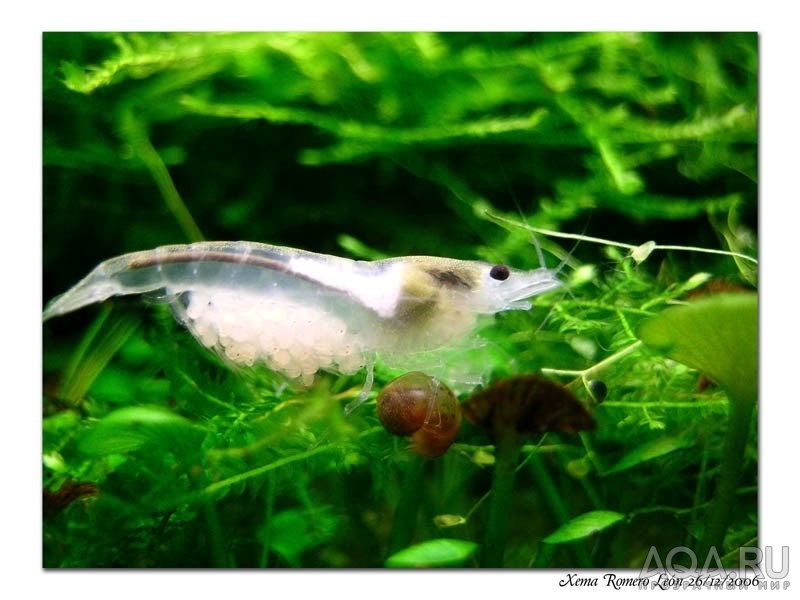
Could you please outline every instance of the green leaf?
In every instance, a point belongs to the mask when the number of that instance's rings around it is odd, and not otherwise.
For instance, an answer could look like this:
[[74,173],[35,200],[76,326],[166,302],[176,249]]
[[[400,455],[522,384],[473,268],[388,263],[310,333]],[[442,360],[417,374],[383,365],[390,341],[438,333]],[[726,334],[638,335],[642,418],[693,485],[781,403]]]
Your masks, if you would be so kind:
[[302,567],[301,557],[303,552],[326,543],[333,538],[340,521],[331,508],[322,506],[313,510],[299,509],[290,509],[277,514],[258,530],[258,536],[261,541],[269,544],[270,549],[279,554],[293,567]]
[[694,445],[694,441],[687,436],[669,436],[656,439],[638,446],[623,456],[606,474],[610,474],[620,472],[631,468],[643,463],[665,455],[680,449],[686,448]]
[[392,568],[418,568],[441,567],[456,567],[463,566],[468,559],[474,554],[478,547],[476,543],[463,540],[442,538],[428,541],[406,548],[394,554],[386,559],[385,566]]
[[625,519],[625,515],[614,511],[592,511],[579,516],[571,520],[560,527],[554,532],[542,540],[550,544],[560,544],[567,543],[583,539],[611,527],[617,523]]
[[647,345],[674,360],[701,371],[726,389],[732,396],[754,402],[757,396],[758,323],[757,310],[757,293],[724,293],[698,300],[686,305],[666,309],[660,314],[642,323],[638,331],[639,338]]
[[173,449],[180,447],[199,447],[202,431],[192,422],[161,407],[149,406],[136,406],[122,408],[110,413],[91,429],[80,436],[78,443],[79,450],[85,454],[93,456],[101,456],[132,451],[153,445]]
[[687,305],[668,309],[640,326],[638,334],[643,342],[675,360],[701,371],[725,388],[730,397],[729,423],[724,456],[712,508],[709,514],[701,550],[706,553],[709,548],[721,545],[731,521],[737,482],[740,476],[753,410],[757,399],[758,341],[757,293],[727,293],[704,298]]

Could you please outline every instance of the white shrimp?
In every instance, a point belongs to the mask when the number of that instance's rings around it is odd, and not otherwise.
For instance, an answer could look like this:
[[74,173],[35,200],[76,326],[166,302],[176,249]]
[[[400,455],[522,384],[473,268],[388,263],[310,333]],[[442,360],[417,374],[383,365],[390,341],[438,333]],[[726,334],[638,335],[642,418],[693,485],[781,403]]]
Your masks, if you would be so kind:
[[367,381],[354,407],[365,400],[371,387],[374,363],[378,355],[388,367],[399,367],[411,355],[461,344],[476,327],[478,317],[508,310],[528,310],[531,306],[527,299],[561,286],[555,271],[544,267],[527,272],[485,262],[422,256],[401,257],[375,261],[359,261],[283,247],[250,242],[207,242],[173,246],[128,254],[103,262],[69,291],[51,301],[44,310],[43,321],[119,295],[153,294],[170,302],[176,316],[205,347],[212,348],[228,361],[249,366],[262,361],[268,368],[302,384],[310,384],[319,369],[348,375],[367,368]]

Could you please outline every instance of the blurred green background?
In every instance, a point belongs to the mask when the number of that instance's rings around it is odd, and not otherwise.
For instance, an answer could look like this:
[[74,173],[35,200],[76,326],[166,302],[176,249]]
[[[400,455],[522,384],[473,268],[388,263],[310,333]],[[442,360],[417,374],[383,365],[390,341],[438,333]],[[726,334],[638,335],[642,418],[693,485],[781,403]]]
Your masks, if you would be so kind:
[[[528,233],[519,227],[508,231],[486,218],[487,209],[528,225],[637,245],[648,241],[757,255],[758,37],[752,33],[425,33],[46,33],[43,37],[43,302],[66,290],[102,260],[122,253],[201,239],[258,241],[359,258],[419,254],[508,262],[523,269],[540,266]],[[198,351],[163,312],[140,310],[110,319],[84,338],[99,311],[94,308],[47,323],[44,329],[45,426],[45,487],[52,491],[67,482],[90,481],[101,491],[92,502],[71,504],[45,516],[45,566],[378,566],[391,546],[392,514],[401,495],[408,456],[401,441],[366,433],[377,424],[371,415],[340,422],[329,399],[355,383],[340,378],[311,390],[297,429],[279,432],[267,416],[291,398],[268,376],[232,375]],[[694,411],[635,408],[630,402],[659,403],[655,391],[674,390],[681,398],[693,395],[696,372],[668,371],[649,354],[605,375],[618,403],[598,408],[598,453],[609,465],[638,445],[679,433],[702,414],[721,428],[681,437],[637,472],[630,498],[617,499],[619,483],[593,469],[574,477],[565,467],[592,451],[586,441],[564,445],[518,483],[520,524],[507,552],[508,567],[535,564],[539,540],[568,516],[601,507],[636,515],[587,551],[559,550],[545,566],[635,566],[650,543],[678,544],[697,537],[724,426],[724,393],[711,389]],[[520,368],[586,368],[631,343],[634,321],[680,297],[698,271],[735,285],[757,285],[753,263],[699,252],[662,253],[637,266],[621,250],[542,237],[551,268],[572,250],[564,279],[579,265],[593,265],[593,280],[541,305],[539,313],[510,316],[497,340],[508,351],[520,347]],[[443,536],[481,541],[480,509],[467,525],[442,533],[430,523],[436,514],[469,512],[488,488],[485,470],[468,450],[489,442],[475,435],[428,469],[418,528],[408,542]],[[115,409],[147,404],[173,411],[150,438],[119,446],[119,422],[106,423],[107,438],[82,438]],[[332,459],[246,477],[237,490],[191,496],[219,481],[306,451],[308,432],[347,442]],[[541,517],[541,477],[547,477],[564,500],[560,511]],[[745,540],[755,533],[755,497],[752,493],[735,530]],[[233,448],[248,448],[236,461],[213,456]],[[754,486],[756,465],[753,435],[747,480]],[[188,443],[180,449],[161,447],[166,438]],[[641,530],[641,544],[624,540]],[[644,510],[674,504],[675,511]],[[592,351],[576,351],[587,339]]]
[[753,229],[756,213],[757,37],[753,34],[442,34],[252,33],[244,34],[45,34],[44,38],[44,293],[47,298],[64,290],[104,257],[191,239],[196,230],[167,203],[168,177],[205,239],[248,239],[342,254],[336,237],[346,233],[389,255],[434,254],[472,259],[475,245],[495,243],[505,232],[476,219],[470,208],[475,195],[514,214],[517,201],[532,223],[639,244],[655,237],[660,243],[720,244],[706,213],[724,214],[735,206],[741,220]]

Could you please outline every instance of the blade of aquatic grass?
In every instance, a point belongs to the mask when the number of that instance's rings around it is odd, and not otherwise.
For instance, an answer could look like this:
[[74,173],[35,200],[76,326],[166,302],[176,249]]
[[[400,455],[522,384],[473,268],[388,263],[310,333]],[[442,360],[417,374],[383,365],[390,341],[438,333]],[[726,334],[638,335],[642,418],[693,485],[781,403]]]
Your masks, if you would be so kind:
[[65,367],[59,395],[72,405],[77,405],[112,358],[137,328],[141,320],[139,315],[116,308],[114,304],[110,303],[103,306],[100,313],[86,332]]
[[122,111],[120,118],[121,132],[151,174],[168,208],[187,237],[191,241],[203,241],[204,237],[188,208],[181,197],[170,175],[167,167],[159,154],[153,146],[151,142],[144,123],[134,115],[132,109]]

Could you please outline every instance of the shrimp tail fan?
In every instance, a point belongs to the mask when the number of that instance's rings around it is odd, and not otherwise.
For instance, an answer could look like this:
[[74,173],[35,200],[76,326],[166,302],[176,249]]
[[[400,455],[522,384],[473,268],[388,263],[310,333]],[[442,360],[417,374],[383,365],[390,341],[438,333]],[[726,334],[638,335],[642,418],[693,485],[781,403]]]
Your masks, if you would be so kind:
[[137,277],[137,272],[129,269],[130,262],[133,255],[126,255],[107,260],[100,264],[83,279],[66,292],[52,299],[46,306],[43,312],[43,321],[75,311],[92,304],[101,302],[115,296],[150,292],[163,287],[163,283],[145,273],[140,273]]

